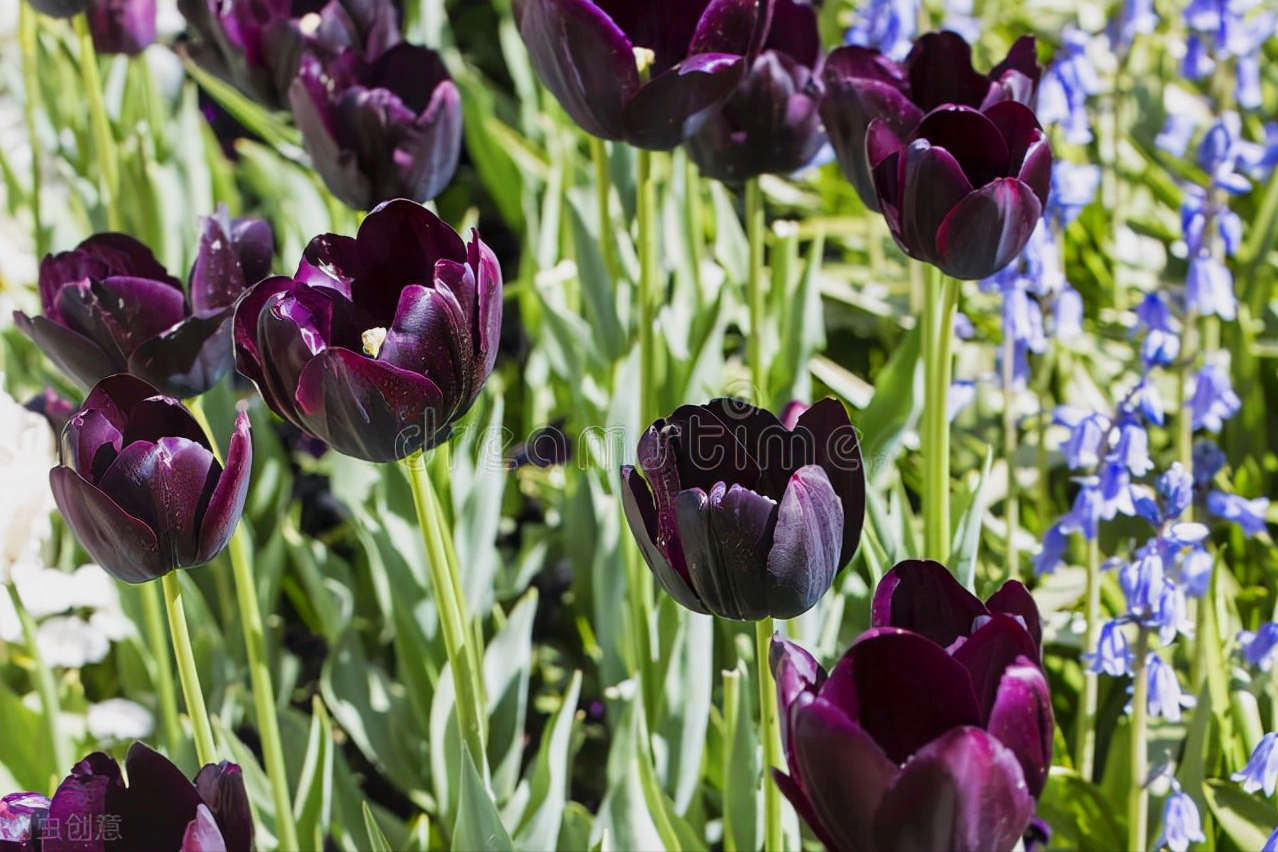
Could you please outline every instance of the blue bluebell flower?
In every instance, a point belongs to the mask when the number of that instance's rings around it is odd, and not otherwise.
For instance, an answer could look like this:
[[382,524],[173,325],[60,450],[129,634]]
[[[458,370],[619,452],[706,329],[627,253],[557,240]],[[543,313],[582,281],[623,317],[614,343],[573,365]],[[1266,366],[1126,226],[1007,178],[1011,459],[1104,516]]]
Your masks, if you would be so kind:
[[1193,460],[1195,484],[1201,488],[1208,486],[1219,471],[1223,469],[1227,463],[1227,456],[1214,441],[1208,438],[1199,438],[1193,445]]
[[1115,619],[1107,622],[1102,626],[1096,649],[1083,654],[1082,659],[1089,672],[1117,677],[1131,676],[1131,666],[1134,656],[1123,628],[1126,623],[1124,619]]
[[1060,524],[1058,523],[1052,525],[1044,535],[1040,550],[1034,559],[1034,570],[1036,576],[1053,573],[1060,562],[1067,548],[1068,542],[1067,534],[1062,530]]
[[974,0],[946,0],[943,28],[957,33],[970,43],[975,43],[979,40],[982,33],[981,21],[973,12]]
[[1100,78],[1086,54],[1090,37],[1086,33],[1071,25],[1062,33],[1061,54],[1046,70],[1039,84],[1037,99],[1037,114],[1043,126],[1060,125],[1066,141],[1072,144],[1083,145],[1090,143],[1093,137],[1087,106],[1088,98],[1100,93],[1102,89]]
[[969,380],[955,380],[950,385],[947,397],[947,414],[949,422],[953,422],[957,416],[975,400],[976,394],[976,386],[974,382]]
[[1082,298],[1080,293],[1072,287],[1067,287],[1059,292],[1053,301],[1053,321],[1050,333],[1056,338],[1069,340],[1080,336],[1083,332],[1084,307]]
[[1156,482],[1156,490],[1163,499],[1165,507],[1163,520],[1179,518],[1192,502],[1193,496],[1193,477],[1179,462],[1174,462],[1169,469],[1159,476]]
[[[1147,657],[1148,696],[1147,709],[1151,716],[1164,718],[1170,722],[1178,722],[1181,718],[1181,709],[1195,707],[1197,699],[1182,692],[1174,669],[1171,665],[1164,663],[1157,653],[1150,651]],[[1196,808],[1193,812],[1195,823],[1197,819]]]
[[1216,364],[1206,364],[1198,373],[1195,378],[1193,395],[1185,404],[1191,413],[1193,430],[1205,429],[1216,434],[1220,431],[1225,420],[1232,418],[1239,410],[1241,406],[1240,399],[1234,391],[1228,373]]
[[1146,294],[1136,309],[1137,329],[1144,334],[1141,346],[1141,357],[1146,371],[1156,366],[1167,366],[1172,364],[1179,355],[1181,346],[1180,336],[1174,324],[1171,310],[1163,296],[1157,292],[1151,292]]
[[1170,645],[1178,635],[1193,637],[1194,625],[1188,614],[1186,591],[1180,584],[1165,580],[1151,624],[1158,632],[1159,638],[1164,646]]
[[1257,535],[1266,530],[1266,516],[1270,502],[1268,497],[1260,497],[1249,500],[1238,495],[1212,489],[1207,498],[1207,509],[1216,516],[1239,525],[1248,538]]
[[1095,412],[1086,412],[1070,406],[1059,406],[1054,412],[1054,422],[1067,427],[1071,430],[1069,437],[1062,448],[1070,469],[1093,468],[1098,464],[1102,453],[1105,449],[1111,424],[1105,415]]
[[903,60],[910,50],[917,28],[920,0],[870,0],[857,16],[845,36],[845,43],[877,49],[894,60]]
[[1164,425],[1165,409],[1161,394],[1156,385],[1145,375],[1128,396],[1127,404],[1138,408],[1147,420],[1156,425],[1160,426]]
[[1064,160],[1057,160],[1053,167],[1051,189],[1045,214],[1062,228],[1075,220],[1095,198],[1100,184],[1102,172],[1100,167],[1094,164],[1077,164]]
[[1239,631],[1237,639],[1243,659],[1246,663],[1259,669],[1263,672],[1268,672],[1272,667],[1275,658],[1278,654],[1278,622],[1265,622],[1255,631]]
[[1240,783],[1245,792],[1254,793],[1263,788],[1266,796],[1272,795],[1278,782],[1278,734],[1271,732],[1264,735],[1253,751],[1247,763],[1243,769],[1231,775],[1231,779]]
[[1197,126],[1196,121],[1191,117],[1182,113],[1168,114],[1161,132],[1155,137],[1155,146],[1177,158],[1184,157]]
[[1123,53],[1130,47],[1136,35],[1152,33],[1156,28],[1159,20],[1152,0],[1125,0],[1110,28],[1110,36],[1115,53]]
[[1278,163],[1278,122],[1269,122],[1264,127],[1264,142],[1255,143],[1255,147],[1247,151],[1240,158],[1240,163],[1250,176],[1259,181],[1265,181],[1272,170]]
[[1105,459],[1098,469],[1099,489],[1101,497],[1100,517],[1104,520],[1111,520],[1118,515],[1134,516],[1136,512],[1135,504],[1136,492],[1132,484],[1128,469],[1110,453]]
[[1278,852],[1278,828],[1276,828],[1264,845],[1261,850],[1261,852]]
[[1239,171],[1240,166],[1245,167],[1250,158],[1256,156],[1258,146],[1241,138],[1241,120],[1237,113],[1225,112],[1209,129],[1200,143],[1198,154],[1199,165],[1212,177],[1212,185],[1234,194],[1247,193],[1251,188],[1251,181]]
[[1135,552],[1132,559],[1121,564],[1118,571],[1118,580],[1126,601],[1129,614],[1143,624],[1153,621],[1157,614],[1166,580],[1163,558],[1158,548],[1147,543]]
[[1196,546],[1189,550],[1182,558],[1178,566],[1178,578],[1188,596],[1201,598],[1206,595],[1210,585],[1211,576],[1214,565],[1214,558],[1206,549],[1200,546]]
[[1186,282],[1186,307],[1202,316],[1215,315],[1226,321],[1235,320],[1237,313],[1237,303],[1233,288],[1233,278],[1229,268],[1204,250],[1190,261]]
[[1101,494],[1099,477],[1086,477],[1079,480],[1081,486],[1070,511],[1061,517],[1057,523],[1062,533],[1078,532],[1087,540],[1094,540],[1098,533],[1098,523],[1102,516],[1104,499]]
[[1241,108],[1252,109],[1260,106],[1259,65],[1261,45],[1274,34],[1278,16],[1268,11],[1253,15],[1247,14],[1255,4],[1252,0],[1192,0],[1185,9],[1184,20],[1191,33],[1187,42],[1187,53],[1182,63],[1182,73],[1192,79],[1201,79],[1214,71],[1217,61],[1231,57],[1235,59],[1236,86],[1235,97]]
[[1119,437],[1113,451],[1114,458],[1134,476],[1141,477],[1153,469],[1154,465],[1149,455],[1148,435],[1142,423],[1134,418],[1128,417],[1119,421]]
[[1187,852],[1190,843],[1205,842],[1206,838],[1203,832],[1199,811],[1193,799],[1181,790],[1177,789],[1165,800],[1163,812],[1163,831],[1154,848],[1165,846],[1173,852]]

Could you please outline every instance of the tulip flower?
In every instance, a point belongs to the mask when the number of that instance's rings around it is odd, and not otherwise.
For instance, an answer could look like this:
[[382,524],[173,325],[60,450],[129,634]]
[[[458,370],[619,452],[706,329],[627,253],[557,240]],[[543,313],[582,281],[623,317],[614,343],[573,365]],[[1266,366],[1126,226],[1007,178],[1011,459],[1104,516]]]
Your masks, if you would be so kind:
[[178,400],[163,395],[147,383],[128,375],[115,375],[98,384],[63,430],[60,464],[49,473],[56,506],[93,560],[114,577],[133,584],[151,581],[177,568],[190,568],[207,563],[225,548],[242,512],[248,489],[252,451],[247,412],[238,414],[224,465],[218,462],[200,425]]
[[131,56],[138,55],[156,40],[157,17],[155,0],[93,0],[87,12],[88,27],[97,53],[105,55],[120,54]]
[[893,627],[875,627],[860,637],[828,675],[805,650],[777,636],[772,643],[771,664],[777,682],[782,736],[790,774],[773,771],[779,787],[827,849],[854,852],[925,850],[932,852],[1008,852],[1028,829],[1049,766],[1053,724],[1047,681],[1037,663],[1038,648],[1027,630],[1013,617],[998,612],[948,649],[917,633]]
[[61,435],[62,430],[78,407],[74,402],[63,397],[52,388],[46,387],[42,392],[32,397],[23,405],[27,410],[43,416],[52,428],[55,438]]
[[288,108],[288,91],[304,54],[311,53],[328,60],[351,48],[369,63],[402,40],[393,0],[200,0],[178,0],[178,7],[190,26],[195,39],[184,48],[198,65],[270,109]]
[[937,266],[943,273],[957,279],[984,279],[1003,269],[1022,252],[1039,221],[1049,194],[1052,159],[1050,144],[1030,109],[1015,101],[1002,101],[981,111],[969,107],[948,105],[932,110],[902,141],[891,120],[880,118],[871,122],[866,146],[880,207],[896,243],[910,256]]
[[973,69],[969,44],[955,32],[938,32],[921,36],[903,63],[897,63],[874,49],[848,45],[832,52],[824,64],[822,76],[824,87],[820,112],[845,178],[853,185],[864,203],[872,210],[880,209],[865,145],[870,124],[877,119],[884,121],[882,132],[890,131],[903,141],[929,111],[948,103],[982,109],[1008,99],[1030,106],[1042,71],[1036,62],[1034,38],[1026,36],[1016,42],[1005,59],[986,76]]
[[708,110],[724,102],[742,80],[765,39],[775,0],[653,0],[641,4],[627,0],[516,0],[515,16],[535,71],[569,116],[585,131],[604,140],[623,141],[644,149],[671,150],[697,130]]
[[40,845],[41,829],[49,808],[49,799],[42,794],[27,792],[8,794],[0,799],[0,849],[4,852],[38,852]]
[[274,239],[269,225],[260,219],[228,219],[224,208],[204,220],[200,247],[190,275],[190,299],[185,296],[181,283],[163,268],[148,248],[130,236],[116,233],[94,234],[72,251],[44,258],[38,279],[45,316],[30,317],[15,311],[15,323],[70,377],[87,389],[109,375],[128,371],[175,397],[191,397],[207,391],[232,368],[229,321],[235,299],[250,284],[269,273]]
[[638,441],[638,468],[624,465],[622,497],[626,518],[648,565],[664,589],[679,603],[694,611],[734,619],[792,618],[810,609],[831,586],[838,570],[851,559],[859,540],[865,504],[864,474],[857,437],[840,402],[828,398],[801,413],[791,431],[772,413],[737,400],[717,399],[706,405],[682,407],[667,419],[657,420]]
[[735,184],[766,173],[785,174],[799,170],[811,162],[826,141],[817,109],[816,80],[822,59],[815,7],[804,0],[776,0],[773,21],[763,51],[756,57],[744,79],[724,104],[687,143],[690,154],[705,176]]
[[326,64],[311,55],[304,58],[289,91],[289,101],[313,164],[329,188],[345,205],[366,211],[380,203],[400,196],[420,203],[434,198],[445,189],[456,171],[461,152],[462,116],[458,91],[437,52],[421,47],[401,43],[367,64],[352,50]]
[[130,747],[124,764],[129,783],[126,787],[117,761],[105,753],[93,753],[78,763],[56,790],[41,825],[41,852],[104,852],[113,849],[249,852],[253,843],[253,824],[241,768],[228,762],[203,766],[192,783],[171,761],[139,742]]
[[405,199],[384,203],[366,217],[355,238],[329,234],[312,239],[294,277],[274,277],[260,282],[243,297],[236,308],[234,329],[237,369],[254,383],[271,410],[346,455],[377,462],[396,461],[446,440],[456,420],[470,409],[495,363],[502,313],[501,271],[495,256],[473,230],[469,244],[430,211]]

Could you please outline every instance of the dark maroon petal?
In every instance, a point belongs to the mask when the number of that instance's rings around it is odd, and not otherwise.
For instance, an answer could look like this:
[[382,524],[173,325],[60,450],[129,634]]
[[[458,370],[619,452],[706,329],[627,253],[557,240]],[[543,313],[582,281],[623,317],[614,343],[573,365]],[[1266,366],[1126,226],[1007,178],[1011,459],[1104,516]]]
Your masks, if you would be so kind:
[[791,708],[798,704],[802,695],[815,696],[826,678],[826,673],[809,653],[799,645],[784,638],[778,633],[774,633],[769,648],[769,665],[777,686],[778,715],[782,745],[788,759],[793,762],[791,746],[792,740],[791,722],[792,718]]
[[[903,202],[904,198],[903,167],[906,158],[904,148],[887,154],[877,162],[871,159],[871,175],[877,202],[874,209],[880,210],[895,240],[901,244]],[[876,132],[877,122],[871,124],[867,141],[867,153],[874,151],[874,140],[876,136],[882,137],[891,135],[890,131]],[[894,136],[891,144],[895,144]]]
[[1041,203],[1045,205],[1051,181],[1051,154],[1050,145],[1032,110],[1022,104],[1011,101],[1006,101],[994,105],[983,113],[996,126],[1006,142],[1009,152],[1008,176],[1017,176],[1034,187]]
[[767,570],[770,583],[768,606],[775,618],[793,618],[807,611],[830,589],[839,568],[844,525],[842,503],[834,491],[824,470],[815,464],[801,468],[793,475],[778,508],[772,548],[767,557]]
[[165,437],[179,437],[198,444],[211,452],[208,438],[196,420],[179,400],[154,393],[151,397],[136,402],[128,411],[128,418],[123,434],[123,447],[137,441],[155,442]]
[[194,818],[201,801],[195,787],[171,761],[138,741],[129,748],[125,763],[129,782],[127,792],[122,798],[121,816],[123,847],[140,850],[156,850],[180,848],[189,823]]
[[1019,180],[1030,187],[1042,206],[1046,208],[1051,186],[1051,177],[1053,158],[1050,142],[1045,134],[1039,131],[1026,151],[1024,161],[1016,175]]
[[86,251],[75,250],[46,256],[40,264],[38,283],[44,313],[56,322],[62,322],[57,310],[58,293],[64,286],[84,284],[91,280],[100,280],[114,273],[109,264],[96,253]]
[[985,605],[963,587],[945,566],[932,560],[907,560],[896,565],[883,576],[874,594],[871,609],[871,626],[876,627],[899,627],[921,634],[943,648],[972,632],[974,619],[990,614]]
[[374,462],[398,461],[422,448],[433,448],[447,433],[450,424],[441,415],[444,403],[439,388],[427,378],[371,359],[345,348],[330,348],[316,356],[301,373],[296,392],[298,410],[307,430],[344,454]]
[[254,217],[243,217],[230,220],[230,238],[240,262],[241,271],[248,287],[269,276],[275,251],[275,239],[272,227],[268,221]]
[[637,147],[653,150],[671,150],[697,131],[711,109],[726,100],[741,81],[746,71],[744,59],[738,55],[705,53],[693,56],[678,66],[656,76],[635,93],[624,107],[623,120],[626,141]]
[[576,123],[590,134],[604,139],[621,140],[626,134],[623,118],[625,105],[639,89],[641,83],[631,42],[603,9],[589,0],[525,0],[519,22],[520,32],[528,48],[531,64],[542,81]]
[[226,464],[210,494],[203,516],[199,521],[198,546],[195,564],[208,563],[225,547],[239,522],[247,495],[252,465],[252,445],[248,412],[242,410],[237,416],[226,456]]
[[1016,756],[991,735],[977,728],[965,727],[950,730],[920,750],[901,772],[899,777],[881,800],[873,822],[873,848],[917,852],[948,850],[955,852],[1011,852],[1032,817],[1034,803],[1028,792]]
[[[476,369],[482,369],[483,377],[490,375],[495,365],[501,328],[503,309],[503,280],[500,264],[495,254],[480,238],[477,230],[472,230],[468,250],[468,264],[473,271],[476,284],[476,307],[473,312],[478,354]],[[455,288],[454,292],[464,304],[464,295]]]
[[[913,139],[925,139],[935,148],[943,148],[958,162],[972,187],[978,188],[997,178],[1008,176],[1013,170],[1012,152],[1021,139],[1030,136],[1022,126],[1014,123],[1025,118],[1036,122],[1027,108],[1011,103],[993,106],[990,117],[974,109],[958,106],[943,106],[927,114],[915,129]],[[1004,124],[997,123],[995,119],[1002,119]]]
[[248,852],[252,848],[253,836],[252,815],[241,769],[238,765],[225,761],[218,764],[206,764],[196,776],[194,782],[200,797],[212,812],[228,849],[232,852]]
[[[857,721],[895,762],[902,763],[925,744],[949,729],[962,725],[980,725],[983,716],[966,669],[941,647],[922,635],[892,628],[880,628],[868,632],[850,648],[839,666],[848,666],[860,705]],[[822,691],[823,698],[843,681],[833,673]]]
[[973,632],[964,643],[953,651],[953,657],[968,671],[982,714],[982,720],[987,719],[995,700],[1004,671],[1020,656],[1035,660],[1039,649],[1026,629],[1012,616],[996,613],[978,629]]
[[866,497],[865,471],[858,436],[848,417],[846,409],[838,400],[830,397],[819,401],[798,416],[794,429],[797,434],[807,434],[814,451],[811,461],[823,468],[842,505],[843,527],[838,567],[843,567],[850,562],[858,546],[864,518]]
[[996,697],[990,712],[986,728],[991,735],[997,738],[1015,754],[1021,766],[1030,795],[1037,798],[1044,788],[1051,763],[1054,721],[1049,686],[1041,669],[1029,659],[1022,657],[1006,668],[998,685]]
[[680,540],[691,584],[698,597],[710,612],[721,617],[739,620],[756,620],[770,615],[767,576],[767,548],[776,518],[776,503],[738,485],[727,487],[721,482],[708,495],[699,489],[685,490],[678,495],[675,505]]
[[114,806],[124,788],[119,768],[114,760],[102,753],[94,753],[78,763],[61,783],[52,798],[40,845],[47,852],[105,852],[105,840],[93,830],[107,814],[115,817]]
[[[390,285],[403,285],[411,283],[427,283],[433,280],[437,261],[443,259],[464,263],[467,259],[466,247],[460,236],[436,215],[419,204],[403,199],[396,199],[382,204],[373,210],[360,226],[356,239],[357,249],[365,265],[368,280],[352,290],[352,296],[358,306],[366,297],[359,291],[373,287],[385,289]],[[387,303],[393,306],[398,298],[398,288],[393,289],[394,298]]]
[[972,187],[961,166],[946,149],[938,147],[930,147],[925,140],[916,140],[906,150],[903,166],[902,195],[900,214],[900,234],[894,234],[909,256],[933,262],[937,255],[937,234],[940,226],[955,207],[971,194]]
[[787,447],[772,447],[776,472],[775,482],[765,482],[765,465],[761,455],[769,435],[784,443],[788,441],[789,434],[772,413],[736,399],[721,398],[704,405],[682,405],[669,418],[675,460],[679,466],[679,477],[682,488],[697,487],[708,492],[717,482],[736,483],[780,500],[789,475],[780,462],[783,455],[790,455]]
[[128,583],[143,583],[160,577],[174,567],[161,557],[156,535],[147,524],[129,515],[104,493],[69,468],[59,467],[50,471],[50,484],[60,512],[92,559],[114,577]]
[[269,300],[278,293],[282,293],[294,286],[294,281],[286,276],[276,276],[264,280],[251,287],[236,303],[232,327],[232,333],[237,371],[255,383],[261,390],[264,380],[257,335],[260,314]]
[[1041,77],[1042,69],[1037,60],[1036,41],[1033,36],[1026,35],[1018,38],[1009,51],[1004,60],[994,67],[989,74],[989,79],[998,81],[1010,72],[1018,73],[1027,78],[1032,84],[1036,84]]
[[1014,617],[1019,617],[1026,629],[1030,634],[1036,645],[1041,647],[1042,637],[1041,619],[1037,605],[1029,591],[1020,581],[1008,580],[986,602],[985,607],[992,613],[1005,613]]
[[659,420],[641,435],[637,447],[636,459],[651,489],[657,513],[654,540],[681,576],[688,580],[687,569],[678,543],[679,536],[675,515],[675,500],[684,486],[680,481],[678,454],[680,450],[676,427],[667,426],[665,420]]
[[[377,358],[379,362],[428,377],[440,390],[445,404],[451,411],[461,399],[468,399],[470,394],[470,364],[474,357],[474,341],[471,335],[471,323],[451,290],[441,281],[432,288],[414,284],[403,288],[393,324],[389,328]],[[469,276],[470,268],[462,264],[453,265]]]
[[191,316],[138,346],[128,360],[129,372],[151,383],[166,394],[182,398],[198,396],[216,385],[233,367],[233,357],[231,331],[231,312],[228,308],[214,314]]
[[403,135],[390,153],[398,175],[396,189],[399,194],[418,202],[424,202],[435,198],[443,192],[454,176],[460,158],[463,126],[460,96],[456,86],[450,81],[444,81],[437,86],[427,107],[414,122],[399,129]]
[[188,824],[183,836],[181,845],[180,852],[227,852],[227,846],[211,812],[203,803],[197,807],[196,817]]
[[268,405],[280,416],[306,428],[297,409],[296,394],[302,372],[318,354],[328,347],[336,292],[325,288],[300,286],[272,297],[258,317],[257,340],[260,352],[259,366],[262,378],[259,389]]
[[[126,356],[148,339],[155,336],[179,322],[187,315],[185,298],[181,290],[165,282],[133,277],[115,276],[90,285],[89,292],[81,293],[74,288],[63,288],[59,295],[59,310],[71,326],[90,334],[102,345],[112,340]],[[82,297],[70,298],[78,292]]]
[[85,399],[80,410],[98,412],[122,434],[128,429],[130,417],[134,408],[147,399],[157,396],[157,389],[140,379],[126,374],[117,374],[106,378],[96,384]]
[[374,201],[371,180],[362,170],[356,152],[345,149],[339,137],[343,118],[339,117],[330,98],[330,82],[315,59],[307,56],[303,61],[298,74],[290,84],[287,91],[289,105],[314,167],[330,190],[344,203],[358,210],[366,210]]
[[828,851],[839,848],[820,821],[811,803],[794,778],[782,772],[776,768],[772,768],[772,777],[778,788],[794,808],[798,815]]
[[104,262],[109,275],[122,275],[139,277],[166,283],[177,289],[181,289],[181,282],[171,275],[157,259],[151,249],[132,236],[122,233],[106,232],[90,236],[76,247],[76,252],[90,255]]
[[870,835],[875,813],[884,794],[895,782],[900,772],[896,764],[883,750],[872,735],[834,706],[820,697],[795,709],[793,723],[793,751],[795,763],[789,768],[805,793],[824,831],[835,844],[828,848],[842,850],[868,850],[874,848]]
[[1004,268],[1022,252],[1042,215],[1042,205],[1029,185],[1014,178],[1003,178],[984,186],[957,204],[941,224],[936,234],[937,257],[934,261],[946,274],[959,279],[970,280],[987,278]]
[[95,341],[42,316],[30,317],[20,312],[14,312],[14,323],[25,334],[70,378],[83,387],[89,388],[105,377],[125,371],[126,367],[114,346],[111,350],[102,349]]
[[776,0],[771,22],[763,49],[780,51],[808,68],[815,68],[821,56],[821,46],[816,6],[800,0]]
[[988,77],[977,72],[972,65],[971,48],[962,37],[951,31],[926,33],[918,39],[904,63],[909,77],[913,101],[925,111],[929,111],[943,104],[956,104],[976,108],[982,104],[992,84]]
[[248,284],[256,282],[247,282],[230,234],[230,223],[226,208],[222,205],[215,214],[203,218],[201,236],[198,251],[189,276],[189,284],[192,307],[194,311],[202,313],[232,306]]
[[624,34],[630,45],[651,50],[656,55],[650,73],[655,76],[679,64],[688,56],[691,40],[710,0],[684,0],[648,2],[635,2],[631,0],[594,0],[595,5],[602,9]]
[[715,53],[745,55],[751,51],[751,42],[757,31],[760,6],[759,0],[710,0],[701,16],[688,48],[688,55]]
[[[695,612],[709,614],[693,591],[686,578],[673,564],[679,565],[684,571],[682,550],[676,541],[664,547],[658,545],[657,509],[647,484],[631,465],[622,466],[621,473],[623,482],[622,499],[623,508],[628,525],[648,566],[663,589],[681,605]],[[671,552],[671,560],[664,555],[667,551]]]

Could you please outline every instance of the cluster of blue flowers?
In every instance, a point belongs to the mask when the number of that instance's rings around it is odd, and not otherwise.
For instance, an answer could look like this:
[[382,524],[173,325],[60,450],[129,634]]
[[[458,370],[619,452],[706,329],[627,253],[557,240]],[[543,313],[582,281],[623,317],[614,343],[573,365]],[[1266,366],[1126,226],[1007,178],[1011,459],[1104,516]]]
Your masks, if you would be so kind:
[[[877,49],[894,60],[902,60],[909,53],[917,32],[922,0],[870,0],[862,7],[845,35],[845,43]],[[946,0],[943,28],[957,33],[970,42],[976,41],[981,33],[980,19],[973,14],[973,0]]]
[[1189,34],[1181,71],[1188,79],[1201,79],[1212,74],[1219,63],[1232,60],[1234,64],[1237,102],[1244,109],[1255,109],[1261,105],[1260,70],[1261,46],[1273,35],[1278,24],[1278,14],[1268,10],[1255,11],[1261,0],[1191,0],[1185,8],[1183,19]]

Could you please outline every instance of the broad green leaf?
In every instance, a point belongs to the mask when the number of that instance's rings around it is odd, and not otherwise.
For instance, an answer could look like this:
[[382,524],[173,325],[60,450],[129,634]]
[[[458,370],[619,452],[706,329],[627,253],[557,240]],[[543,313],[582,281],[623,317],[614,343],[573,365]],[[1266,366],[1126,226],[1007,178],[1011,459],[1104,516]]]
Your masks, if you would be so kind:
[[582,682],[581,672],[574,672],[559,708],[548,721],[530,776],[530,797],[515,835],[515,845],[522,852],[540,852],[554,848],[565,826],[572,751],[572,736]]
[[1074,771],[1054,766],[1050,772],[1049,779],[1038,804],[1037,815],[1052,827],[1051,849],[1076,850],[1083,852],[1102,849],[1118,850],[1126,848],[1125,822],[1120,816],[1125,810],[1121,807],[1115,807],[1113,800],[1105,796],[1097,786],[1085,780]]
[[489,730],[487,742],[488,758],[492,771],[493,793],[502,802],[512,794],[518,781],[524,747],[526,707],[533,658],[532,627],[537,608],[538,594],[535,588],[528,591],[511,612],[505,624],[489,644],[486,651],[483,668],[488,700]]
[[1210,779],[1203,785],[1203,794],[1211,812],[1226,835],[1242,850],[1259,850],[1265,845],[1273,831],[1278,818],[1271,802],[1263,801],[1252,795],[1243,792],[1236,782],[1214,779]]
[[313,713],[305,760],[298,783],[294,805],[299,841],[307,848],[320,849],[324,844],[324,838],[331,821],[332,810],[333,758],[332,724],[322,702],[318,696],[312,702]]
[[371,810],[367,802],[361,802],[361,809],[366,831],[369,837],[372,852],[392,852],[392,848]]
[[484,850],[488,852],[514,852],[514,845],[503,824],[498,811],[467,749],[461,749],[461,780],[458,805],[451,846],[454,852],[469,852],[473,850]]

